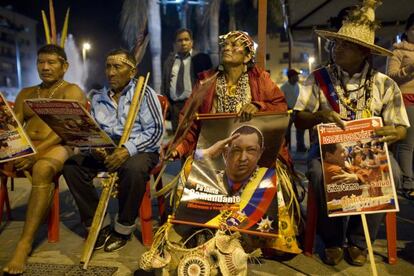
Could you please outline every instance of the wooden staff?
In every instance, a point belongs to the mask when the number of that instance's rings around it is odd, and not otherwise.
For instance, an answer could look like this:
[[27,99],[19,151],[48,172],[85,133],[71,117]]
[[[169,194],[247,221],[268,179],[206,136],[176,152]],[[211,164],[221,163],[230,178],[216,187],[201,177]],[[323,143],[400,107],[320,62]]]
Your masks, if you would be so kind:
[[[83,264],[83,269],[87,269],[98,235],[102,225],[103,220],[105,216],[109,200],[116,182],[117,178],[117,172],[115,172],[110,174],[110,177],[106,183],[103,187],[102,193],[94,216],[82,254],[80,262]],[[145,92],[147,82],[149,78],[149,72],[144,82],[144,77],[139,77],[125,124],[123,133],[121,138],[119,142],[118,148],[120,148],[123,144],[129,140],[130,134],[134,124],[142,102],[143,96]]]
[[[197,112],[202,103],[210,85],[215,81],[219,72],[216,72],[214,75],[204,80],[200,81],[200,87],[192,93],[195,95],[192,99],[190,103],[186,104],[183,119],[179,123],[174,135],[166,150],[163,160],[161,160],[161,169],[158,175],[153,184],[153,188],[157,186],[163,175],[172,152],[181,142],[185,137],[187,133],[191,127],[192,123],[197,117]],[[167,189],[163,189],[164,194],[164,190],[169,190]],[[161,193],[156,193],[159,195]]]
[[377,276],[378,275],[376,266],[374,258],[372,246],[370,238],[370,233],[369,235],[368,227],[365,214],[361,214],[361,218],[366,241],[369,255],[370,262],[372,274],[373,276]]

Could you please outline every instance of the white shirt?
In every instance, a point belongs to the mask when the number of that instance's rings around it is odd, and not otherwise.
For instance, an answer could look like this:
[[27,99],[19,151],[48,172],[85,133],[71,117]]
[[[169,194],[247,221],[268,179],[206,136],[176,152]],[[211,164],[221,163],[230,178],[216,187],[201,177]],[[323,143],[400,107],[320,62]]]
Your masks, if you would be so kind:
[[184,67],[184,90],[182,94],[178,97],[177,98],[176,87],[178,74],[181,62],[181,61],[178,54],[176,54],[174,63],[171,71],[170,90],[170,96],[173,101],[181,101],[187,99],[190,95],[192,91],[191,72],[191,65],[192,51],[190,51],[190,53],[183,59]]
[[280,88],[284,94],[288,107],[288,109],[293,109],[293,106],[294,108],[296,102],[299,95],[300,88],[298,83],[297,82],[293,85],[288,81],[286,81]]

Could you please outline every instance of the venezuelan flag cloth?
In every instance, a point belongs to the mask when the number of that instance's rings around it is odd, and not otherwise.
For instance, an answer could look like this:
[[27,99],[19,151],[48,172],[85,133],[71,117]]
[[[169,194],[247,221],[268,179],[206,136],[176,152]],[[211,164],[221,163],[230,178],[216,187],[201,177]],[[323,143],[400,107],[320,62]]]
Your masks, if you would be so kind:
[[[204,227],[217,228],[223,228],[248,233],[246,234],[260,235],[268,237],[276,237],[278,225],[277,196],[277,180],[275,168],[266,168],[262,167],[257,169],[246,184],[236,193],[232,193],[231,189],[227,188],[226,178],[222,173],[218,172],[213,181],[207,181],[213,177],[203,174],[204,179],[197,175],[197,182],[193,183],[191,177],[184,179],[185,184],[183,189],[183,193],[174,216],[174,222]],[[198,168],[193,167],[193,172]]]

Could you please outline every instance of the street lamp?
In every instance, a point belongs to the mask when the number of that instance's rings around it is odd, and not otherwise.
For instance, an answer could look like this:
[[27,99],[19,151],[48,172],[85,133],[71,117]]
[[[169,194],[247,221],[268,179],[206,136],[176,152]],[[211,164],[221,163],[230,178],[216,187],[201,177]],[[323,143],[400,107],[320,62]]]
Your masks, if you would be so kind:
[[83,61],[85,64],[86,58],[86,52],[90,50],[91,48],[91,44],[87,42],[85,42],[84,44],[83,42],[82,51],[82,55]]
[[309,74],[311,73],[312,65],[315,61],[315,58],[312,56],[311,55],[308,59]]

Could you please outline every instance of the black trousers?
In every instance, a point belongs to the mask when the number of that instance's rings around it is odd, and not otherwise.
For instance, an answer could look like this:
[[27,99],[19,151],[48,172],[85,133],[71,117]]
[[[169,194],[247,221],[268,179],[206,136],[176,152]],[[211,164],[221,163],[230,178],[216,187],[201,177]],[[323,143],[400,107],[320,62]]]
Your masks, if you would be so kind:
[[[296,128],[296,149],[299,150],[303,150],[306,148],[305,145],[304,138],[305,130]],[[286,133],[285,138],[288,145],[289,151],[291,148],[291,129],[293,124],[293,120],[291,116]]]
[[[325,195],[323,184],[323,179],[322,168],[320,159],[313,159],[308,162],[308,170],[307,175],[314,188],[318,205],[318,232],[325,245],[326,248],[337,246],[342,247],[346,237],[349,244],[354,245],[362,249],[367,249],[361,218],[359,215],[349,216],[349,221],[347,222],[347,217],[335,217],[329,218],[327,214]],[[374,242],[378,233],[380,225],[386,213],[379,213],[375,214],[366,215],[367,223],[369,230],[371,241]],[[390,163],[394,180],[396,187],[400,181],[401,175],[397,162],[390,153]]]
[[179,116],[180,112],[184,106],[186,101],[187,100],[182,100],[184,101],[171,101],[170,104],[170,118],[172,126],[172,130],[174,134],[179,124]]
[[[127,226],[135,225],[135,220],[138,214],[138,210],[146,190],[146,183],[149,179],[149,173],[156,165],[159,159],[159,153],[139,153],[126,160],[118,170],[118,201],[119,205],[118,216],[118,223]],[[104,164],[96,159],[89,153],[80,153],[69,158],[65,163],[63,169],[63,175],[79,209],[82,222],[88,227],[91,225],[99,200],[98,194],[93,184],[93,180],[96,176],[98,172],[106,171]]]

